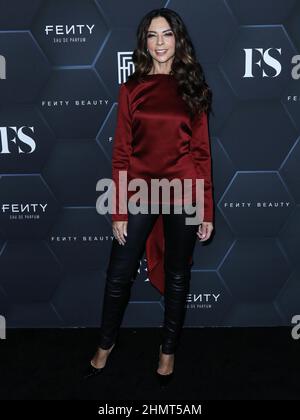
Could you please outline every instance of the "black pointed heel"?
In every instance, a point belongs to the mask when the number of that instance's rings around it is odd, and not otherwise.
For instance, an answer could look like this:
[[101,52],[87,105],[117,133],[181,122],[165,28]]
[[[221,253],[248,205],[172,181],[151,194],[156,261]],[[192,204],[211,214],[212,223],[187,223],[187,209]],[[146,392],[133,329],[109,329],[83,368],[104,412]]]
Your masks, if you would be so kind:
[[174,372],[173,372],[169,374],[163,375],[156,372],[156,376],[158,383],[159,384],[161,388],[166,388],[164,387],[168,386],[172,379],[174,375]]
[[[161,374],[156,371],[155,374],[158,383],[161,388],[164,388],[169,385],[174,376],[174,369],[170,374],[166,374],[166,375]],[[160,346],[160,353],[161,355],[162,346]]]
[[117,345],[115,342],[114,344],[109,352],[105,365],[101,368],[97,368],[92,365],[90,361],[90,363],[87,369],[84,374],[83,378],[86,379],[98,375],[103,372],[107,365],[110,358],[111,354],[113,351],[117,346]]

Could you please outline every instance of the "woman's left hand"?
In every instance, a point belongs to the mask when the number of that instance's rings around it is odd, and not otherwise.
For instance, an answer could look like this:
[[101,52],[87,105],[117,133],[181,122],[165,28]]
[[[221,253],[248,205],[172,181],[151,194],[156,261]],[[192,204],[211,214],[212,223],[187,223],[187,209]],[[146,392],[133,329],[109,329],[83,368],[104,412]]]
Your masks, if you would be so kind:
[[201,242],[205,241],[209,239],[214,228],[212,222],[205,222],[203,221],[199,226],[199,228],[197,234],[198,237],[200,242]]

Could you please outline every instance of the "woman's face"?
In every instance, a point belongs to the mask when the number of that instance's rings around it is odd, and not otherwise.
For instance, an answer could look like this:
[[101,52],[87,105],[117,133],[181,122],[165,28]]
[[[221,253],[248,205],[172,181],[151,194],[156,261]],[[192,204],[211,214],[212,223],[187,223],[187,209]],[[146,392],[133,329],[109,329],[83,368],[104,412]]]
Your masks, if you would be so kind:
[[163,17],[158,17],[153,19],[148,29],[147,36],[147,47],[152,58],[160,63],[165,63],[172,58],[175,54],[175,37],[173,32],[167,20]]

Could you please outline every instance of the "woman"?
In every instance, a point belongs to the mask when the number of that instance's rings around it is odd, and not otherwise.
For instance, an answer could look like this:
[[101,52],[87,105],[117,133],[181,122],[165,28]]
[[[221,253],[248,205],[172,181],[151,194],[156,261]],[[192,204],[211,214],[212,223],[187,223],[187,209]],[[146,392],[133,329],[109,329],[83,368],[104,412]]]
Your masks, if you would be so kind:
[[[207,123],[207,114],[211,106],[211,92],[206,83],[201,65],[196,61],[195,52],[185,26],[178,14],[168,8],[154,9],[144,17],[138,27],[137,36],[138,45],[133,54],[135,71],[121,87],[119,93],[117,124],[113,147],[112,169],[113,177],[116,187],[116,213],[112,215],[112,227],[114,236],[107,274],[103,305],[101,335],[98,349],[91,362],[87,376],[96,374],[103,370],[109,355],[114,347],[125,309],[130,297],[130,287],[146,243],[148,268],[155,256],[153,243],[158,239],[158,247],[162,239],[158,234],[164,233],[163,260],[164,277],[165,285],[159,284],[162,278],[153,271],[150,279],[164,294],[165,314],[164,318],[163,341],[159,350],[159,362],[156,374],[161,384],[166,384],[170,379],[174,370],[175,353],[184,319],[186,297],[188,290],[191,271],[191,257],[197,236],[201,242],[208,240],[213,230],[213,207],[211,173],[211,161]],[[172,211],[168,214],[155,213],[135,214],[129,213],[123,187],[119,186],[120,171],[128,171],[128,179],[143,178],[149,185],[152,178],[185,179],[190,177],[193,181],[193,204],[195,200],[195,178],[204,179],[204,217],[200,224],[185,224],[186,213],[176,214]],[[125,205],[125,214],[120,211],[121,204]],[[171,197],[170,202],[174,209],[175,201]],[[160,232],[158,220],[163,220]],[[128,198],[134,191],[126,191]]]

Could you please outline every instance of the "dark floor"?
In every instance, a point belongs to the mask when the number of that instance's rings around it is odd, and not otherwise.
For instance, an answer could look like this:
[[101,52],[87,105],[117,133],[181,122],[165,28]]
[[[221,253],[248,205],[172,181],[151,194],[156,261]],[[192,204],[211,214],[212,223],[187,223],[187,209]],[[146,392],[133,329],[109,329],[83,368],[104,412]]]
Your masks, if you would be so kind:
[[157,366],[161,329],[132,329],[122,328],[119,337],[119,347],[110,355],[105,371],[99,376],[82,382],[82,375],[95,351],[99,332],[97,329],[8,329],[6,340],[0,340],[0,399],[85,400],[188,400],[281,399],[300,399],[300,340],[292,340],[290,328],[278,328],[184,328],[181,338],[181,343],[176,355],[174,380],[166,390],[160,390],[156,384],[154,374]]

